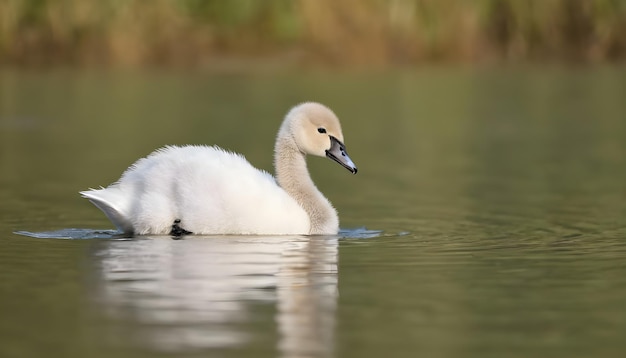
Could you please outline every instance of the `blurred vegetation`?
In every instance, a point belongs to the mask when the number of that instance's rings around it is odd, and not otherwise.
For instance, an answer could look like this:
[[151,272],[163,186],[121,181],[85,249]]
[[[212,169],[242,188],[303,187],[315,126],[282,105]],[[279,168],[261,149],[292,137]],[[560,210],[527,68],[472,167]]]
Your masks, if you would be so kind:
[[0,63],[34,65],[61,64],[130,66],[152,64],[201,66],[232,59],[277,59],[281,62],[310,63],[350,66],[380,66],[440,61],[459,62],[519,61],[534,60],[599,62],[623,60],[626,56],[626,1],[618,0],[271,0],[0,0]]

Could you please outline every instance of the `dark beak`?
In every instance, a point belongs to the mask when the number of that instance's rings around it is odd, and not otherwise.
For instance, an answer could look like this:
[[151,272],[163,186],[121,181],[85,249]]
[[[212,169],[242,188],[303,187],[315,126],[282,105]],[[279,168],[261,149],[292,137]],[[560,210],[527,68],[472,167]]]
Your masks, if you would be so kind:
[[326,150],[326,156],[331,159],[337,162],[347,169],[353,174],[357,174],[357,168],[348,155],[345,148],[344,144],[334,137],[329,135],[331,141],[331,145],[330,149]]

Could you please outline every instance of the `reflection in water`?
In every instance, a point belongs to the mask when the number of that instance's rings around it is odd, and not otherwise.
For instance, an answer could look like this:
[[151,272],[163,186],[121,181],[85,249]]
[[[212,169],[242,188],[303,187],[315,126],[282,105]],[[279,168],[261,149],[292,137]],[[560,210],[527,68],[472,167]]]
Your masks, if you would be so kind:
[[127,241],[103,241],[103,246],[97,253],[101,268],[97,288],[97,295],[106,312],[117,319],[134,321],[139,327],[135,333],[142,343],[158,350],[179,351],[243,346],[249,340],[241,326],[254,321],[255,304],[275,302],[279,336],[277,348],[285,357],[308,355],[325,356],[332,354],[337,297],[337,237],[204,237],[197,237],[173,240],[164,236]]

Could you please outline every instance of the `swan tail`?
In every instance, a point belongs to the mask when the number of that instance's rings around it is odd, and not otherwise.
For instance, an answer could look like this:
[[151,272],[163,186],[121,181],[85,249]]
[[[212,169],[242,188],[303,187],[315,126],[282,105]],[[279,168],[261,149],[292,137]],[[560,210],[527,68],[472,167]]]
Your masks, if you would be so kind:
[[87,199],[102,211],[107,217],[118,229],[126,234],[133,234],[134,230],[133,225],[127,214],[125,209],[128,198],[119,188],[113,187],[108,188],[100,189],[94,189],[80,192],[82,197]]

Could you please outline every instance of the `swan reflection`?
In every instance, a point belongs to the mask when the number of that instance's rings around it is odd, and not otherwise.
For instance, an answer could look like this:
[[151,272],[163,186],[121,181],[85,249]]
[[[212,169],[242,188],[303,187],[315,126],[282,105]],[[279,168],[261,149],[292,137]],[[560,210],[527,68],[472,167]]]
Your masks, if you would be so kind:
[[[152,349],[169,351],[200,350],[245,346],[252,338],[251,325],[270,327],[279,333],[276,347],[285,357],[300,356],[324,356],[332,354],[337,297],[337,237],[191,237],[179,240],[163,237],[144,238],[128,241],[103,241],[96,254],[99,264],[96,296],[105,311],[114,318],[135,323],[133,335]],[[276,316],[273,322],[259,322],[258,303],[275,307]]]

